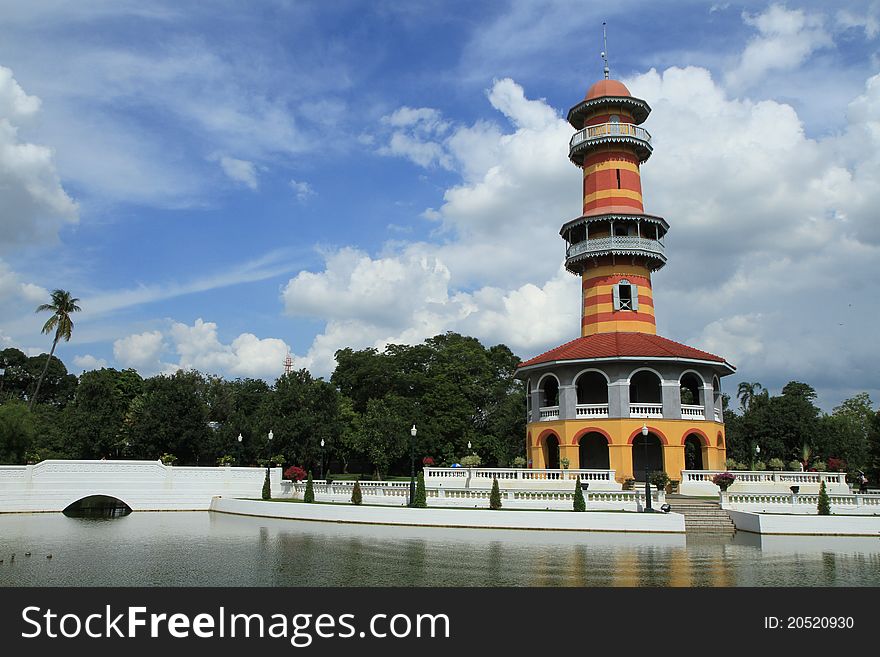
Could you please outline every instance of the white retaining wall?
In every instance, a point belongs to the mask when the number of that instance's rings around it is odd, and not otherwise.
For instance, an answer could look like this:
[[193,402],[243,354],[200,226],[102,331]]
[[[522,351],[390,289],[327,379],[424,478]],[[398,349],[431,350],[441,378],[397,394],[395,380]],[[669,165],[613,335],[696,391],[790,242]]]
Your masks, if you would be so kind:
[[[762,513],[777,513],[807,515],[818,515],[818,494],[803,495],[759,493],[733,493],[728,491],[720,494],[721,507],[726,510],[732,510]],[[832,513],[852,515],[880,515],[880,495],[855,495],[828,495]]]
[[[153,511],[207,510],[215,495],[260,498],[265,475],[265,468],[233,467],[199,467],[167,466],[157,461],[108,460],[104,461],[78,460],[47,460],[34,465],[20,466],[0,466],[0,513],[19,512],[60,512],[74,502],[91,495],[106,495],[120,499],[135,511]],[[269,472],[273,496],[282,491],[280,467]]]
[[[801,494],[818,493],[821,481],[825,481],[828,494],[838,494],[849,495],[851,491],[845,479],[846,473],[818,472],[764,471],[728,471],[737,478],[728,490],[732,493],[767,493],[790,494],[790,486],[797,485]],[[681,495],[712,496],[719,494],[720,490],[712,481],[714,476],[725,471],[693,470],[683,470],[680,485]]]
[[377,506],[359,506],[348,504],[310,504],[294,502],[270,502],[217,498],[212,501],[211,511],[249,516],[344,523],[507,529],[685,533],[684,516],[675,513],[663,514],[592,512],[586,513],[543,511],[436,509],[393,508]]
[[[519,509],[571,510],[573,503],[573,492],[530,490],[501,490],[502,508]],[[487,489],[441,488],[425,488],[428,507],[488,508],[491,491]],[[644,491],[595,491],[587,490],[584,495],[587,508],[593,510],[612,510],[639,511],[643,507],[645,499]],[[406,506],[409,498],[409,482],[360,482],[363,503],[391,506]],[[321,479],[312,482],[316,501],[322,501],[346,503],[350,502],[354,481],[339,481],[328,484]],[[652,505],[657,509],[666,501],[664,492],[652,489]],[[305,490],[305,482],[298,482],[292,485],[292,497],[302,500]]]
[[855,516],[841,515],[819,516],[771,514],[754,513],[739,511],[727,511],[738,530],[759,534],[810,535],[871,536],[880,537],[880,516]]

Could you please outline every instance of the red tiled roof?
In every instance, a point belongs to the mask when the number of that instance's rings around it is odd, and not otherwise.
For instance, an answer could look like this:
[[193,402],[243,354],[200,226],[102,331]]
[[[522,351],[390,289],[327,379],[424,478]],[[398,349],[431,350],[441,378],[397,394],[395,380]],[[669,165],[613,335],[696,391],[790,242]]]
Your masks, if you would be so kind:
[[632,332],[608,332],[578,338],[519,364],[520,368],[556,361],[622,357],[671,358],[679,358],[717,362],[732,368],[722,357],[652,334]]

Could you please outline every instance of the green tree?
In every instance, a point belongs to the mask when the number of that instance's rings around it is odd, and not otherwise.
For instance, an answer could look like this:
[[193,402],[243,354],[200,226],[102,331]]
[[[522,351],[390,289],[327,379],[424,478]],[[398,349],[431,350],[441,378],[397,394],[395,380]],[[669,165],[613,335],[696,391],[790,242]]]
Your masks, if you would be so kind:
[[42,312],[49,311],[54,314],[46,321],[41,331],[44,335],[55,332],[50,352],[42,373],[38,379],[35,391],[29,402],[31,409],[38,396],[41,385],[59,340],[69,341],[72,335],[73,323],[70,317],[70,313],[82,311],[76,303],[80,300],[71,296],[70,292],[56,288],[51,294],[51,303],[39,305],[35,312]]
[[579,475],[576,479],[573,502],[573,510],[576,512],[586,512],[586,504]]
[[415,496],[413,506],[417,508],[427,508],[427,499],[424,476],[424,472],[419,472],[417,478]]
[[0,463],[7,464],[24,464],[27,452],[31,447],[34,437],[34,426],[32,416],[28,408],[21,402],[17,400],[10,400],[0,406]]
[[356,505],[362,505],[362,492],[358,477],[355,481],[355,483],[352,489],[351,502]]
[[25,368],[28,358],[25,353],[16,348],[10,347],[0,351],[0,367],[5,371],[0,377],[0,404],[8,397],[24,399],[30,383],[28,374]]
[[306,486],[304,493],[303,501],[307,503],[313,503],[315,500],[313,479],[311,470],[309,470],[307,479]]
[[737,389],[737,396],[744,412],[748,410],[755,397],[762,393],[763,386],[757,382],[740,382]]
[[71,449],[76,452],[78,458],[100,458],[109,456],[124,457],[129,456],[125,433],[125,419],[133,400],[144,391],[144,381],[134,369],[119,370],[108,368],[84,372],[80,377],[73,404],[65,408],[64,423]]
[[831,414],[820,418],[818,441],[816,447],[823,460],[833,457],[845,460],[850,471],[863,470],[868,466],[869,456],[869,435],[872,422],[876,413],[868,393],[861,393],[843,401]]
[[263,485],[262,490],[262,500],[271,500],[271,485],[270,481],[269,470],[267,469],[265,476]]
[[493,510],[501,509],[502,503],[499,485],[497,479],[493,477],[493,483],[490,495],[490,503],[489,508]]
[[867,475],[876,487],[880,481],[880,410],[872,416],[873,417],[869,427],[868,436],[868,458]]
[[414,414],[413,403],[394,394],[389,394],[381,399],[372,399],[368,401],[366,411],[361,420],[358,435],[359,443],[375,468],[377,476],[380,478],[388,473],[391,463],[406,454],[410,438],[410,430]]
[[817,507],[818,515],[831,515],[830,499],[826,490],[825,481],[823,480],[820,484]]

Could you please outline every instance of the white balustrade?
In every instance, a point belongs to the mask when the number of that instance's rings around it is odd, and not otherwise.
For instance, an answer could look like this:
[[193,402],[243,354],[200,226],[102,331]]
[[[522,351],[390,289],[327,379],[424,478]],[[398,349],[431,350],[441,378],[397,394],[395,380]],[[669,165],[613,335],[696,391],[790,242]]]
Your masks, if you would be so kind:
[[522,468],[448,468],[426,467],[424,471],[426,486],[459,487],[473,489],[490,489],[496,479],[501,490],[572,490],[575,480],[579,477],[582,483],[589,484],[592,490],[621,490],[621,484],[615,480],[616,471],[609,469],[544,469]]
[[576,404],[576,417],[581,418],[607,418],[609,415],[609,405],[606,403],[602,404]]
[[540,407],[540,420],[544,421],[551,420],[557,420],[559,417],[559,406],[551,406],[547,407]]
[[631,137],[646,142],[650,149],[651,136],[649,132],[642,127],[631,124],[616,122],[610,122],[586,127],[574,133],[570,141],[570,149],[586,141],[617,137]]
[[[813,515],[818,513],[818,495],[810,493],[806,494],[760,493],[721,493],[721,507],[727,510],[763,513],[781,513]],[[832,514],[863,515],[880,515],[880,495],[860,495],[828,495]]]
[[722,420],[721,414],[718,410],[714,410],[714,418],[715,422],[721,422]]
[[592,253],[613,252],[619,254],[625,254],[637,252],[647,252],[661,256],[665,261],[665,247],[660,241],[646,237],[632,236],[605,236],[607,237],[592,238],[573,244],[567,249],[566,257],[571,258],[583,254]]
[[662,418],[662,403],[644,403],[634,404],[630,403],[630,417],[641,418]]
[[[736,477],[729,490],[738,493],[790,493],[790,486],[795,485],[801,487],[801,492],[805,494],[813,493],[817,494],[822,481],[824,480],[828,494],[849,494],[850,490],[845,473],[833,472],[756,471],[734,471],[729,472]],[[680,488],[681,493],[687,495],[713,495],[718,493],[719,489],[712,481],[714,477],[724,471],[694,470],[683,470]]]
[[681,414],[683,419],[689,419],[704,420],[704,407],[700,405],[686,405],[682,404],[681,409]]

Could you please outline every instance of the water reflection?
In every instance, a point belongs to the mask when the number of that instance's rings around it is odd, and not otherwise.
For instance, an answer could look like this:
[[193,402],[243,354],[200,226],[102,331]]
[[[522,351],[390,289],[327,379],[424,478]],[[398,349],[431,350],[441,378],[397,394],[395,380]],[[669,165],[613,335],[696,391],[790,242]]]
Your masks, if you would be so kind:
[[0,516],[0,557],[13,553],[53,554],[55,558],[8,561],[0,566],[0,586],[147,585],[385,586],[392,585],[444,586],[724,586],[880,585],[880,539],[843,537],[762,537],[745,533],[723,538],[669,535],[485,530],[344,525],[241,517],[207,513],[136,513],[106,523],[54,514]]

